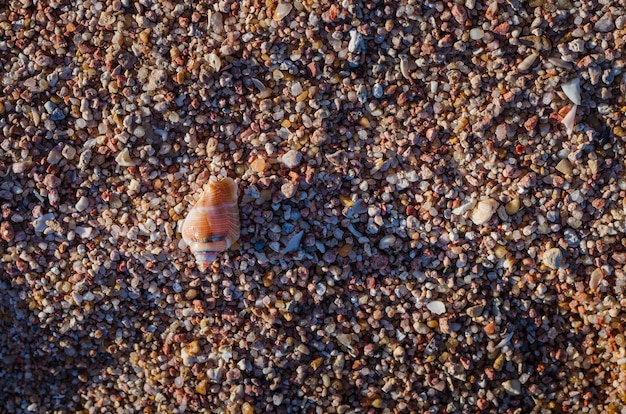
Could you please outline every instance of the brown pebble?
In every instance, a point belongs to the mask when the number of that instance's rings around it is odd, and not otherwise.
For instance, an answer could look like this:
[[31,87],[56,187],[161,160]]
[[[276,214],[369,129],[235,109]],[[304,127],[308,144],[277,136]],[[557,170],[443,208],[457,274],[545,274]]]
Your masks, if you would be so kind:
[[14,237],[14,231],[10,222],[6,221],[3,221],[0,225],[0,237],[4,240],[8,242],[12,241]]
[[258,158],[252,162],[251,165],[252,170],[256,172],[256,173],[260,173],[264,171],[265,169],[266,164],[265,160],[261,158]]
[[495,331],[495,322],[491,321],[484,327],[484,330],[487,335],[493,335]]

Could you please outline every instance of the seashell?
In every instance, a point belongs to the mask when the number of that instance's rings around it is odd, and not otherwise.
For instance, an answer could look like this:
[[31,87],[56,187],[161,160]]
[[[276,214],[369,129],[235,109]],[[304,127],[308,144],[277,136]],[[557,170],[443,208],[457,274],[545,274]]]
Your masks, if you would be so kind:
[[580,79],[577,77],[562,84],[561,87],[563,91],[570,100],[576,105],[581,105]]
[[575,125],[575,118],[577,109],[577,105],[573,105],[571,109],[570,109],[565,117],[561,121],[566,128],[567,132],[568,135],[572,133]]
[[120,166],[125,167],[129,167],[136,166],[136,164],[131,157],[128,149],[124,148],[116,157],[116,161]]
[[400,56],[400,69],[401,73],[407,80],[411,81],[411,79],[409,69],[409,65],[408,56],[407,56],[403,54],[403,55]]
[[182,238],[195,256],[199,269],[203,271],[215,260],[218,253],[228,249],[238,240],[240,233],[240,226],[237,199],[237,185],[231,178],[226,178],[220,181],[211,181],[187,216],[182,227]]

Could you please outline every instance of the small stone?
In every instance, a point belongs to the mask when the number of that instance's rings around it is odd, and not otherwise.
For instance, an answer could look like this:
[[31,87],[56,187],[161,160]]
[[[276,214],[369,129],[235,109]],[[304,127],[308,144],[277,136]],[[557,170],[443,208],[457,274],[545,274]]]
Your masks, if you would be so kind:
[[89,200],[84,196],[82,196],[78,201],[75,206],[76,210],[80,212],[81,212],[87,209],[89,205]]
[[290,181],[288,181],[281,186],[281,193],[288,199],[293,197],[296,193],[297,189],[297,185],[293,183]]
[[58,149],[54,148],[53,148],[48,155],[46,159],[48,163],[53,165],[59,163],[59,162],[62,158],[62,154]]
[[519,198],[515,198],[507,203],[505,206],[505,210],[507,214],[507,215],[511,216],[517,213],[520,209],[522,204]]
[[519,71],[524,72],[529,70],[535,62],[538,55],[536,53],[532,53],[520,62],[517,67]]
[[613,15],[609,12],[607,12],[594,24],[594,30],[601,33],[607,33],[613,31],[615,27]]
[[254,410],[252,405],[250,403],[246,402],[245,402],[242,404],[241,411],[242,414],[254,414]]
[[463,25],[465,25],[465,23],[467,19],[467,12],[464,6],[458,3],[454,3],[451,9],[451,13],[454,18],[458,24]]
[[570,101],[576,105],[581,105],[580,78],[577,77],[561,84],[561,88],[566,95]]
[[290,2],[287,2],[283,3],[279,3],[276,8],[273,15],[273,19],[276,21],[279,21],[285,18],[291,11],[293,7],[293,6]]
[[503,389],[508,393],[516,396],[521,394],[521,385],[520,381],[516,379],[511,379],[513,380],[508,380],[503,382],[502,385]]
[[566,158],[564,158],[557,164],[556,169],[558,171],[567,176],[572,175],[573,167],[571,162]]
[[12,169],[14,174],[20,174],[24,172],[26,168],[26,163],[24,162],[16,162],[12,164]]
[[10,222],[6,221],[3,221],[0,225],[0,237],[7,242],[9,242],[13,240],[14,236],[14,231]]
[[265,169],[266,164],[265,160],[261,158],[258,158],[252,162],[251,167],[254,172],[259,173],[263,172]]
[[472,317],[470,318],[475,318],[479,316],[483,313],[484,307],[485,306],[477,305],[469,308],[467,308],[466,312],[468,316]]
[[[206,380],[202,380],[197,383],[196,382],[195,391],[202,395],[206,395],[206,390],[207,392],[206,385]],[[244,411],[242,406],[242,412]]]
[[561,268],[563,264],[563,251],[559,248],[552,248],[544,252],[542,261],[544,265],[551,269],[555,270]]
[[379,248],[383,250],[387,249],[392,246],[395,242],[397,238],[393,235],[386,235],[380,240],[379,244]]
[[595,290],[599,285],[603,279],[604,277],[604,272],[601,268],[597,268],[591,273],[589,283],[589,287],[591,290]]
[[473,40],[480,40],[483,38],[484,34],[484,30],[481,28],[474,28],[470,30],[470,38]]
[[300,164],[302,159],[302,155],[299,151],[295,150],[290,150],[282,156],[281,161],[286,167],[291,169],[295,168]]
[[52,101],[48,101],[44,104],[44,108],[48,114],[52,114],[57,107]]
[[50,115],[50,119],[52,119],[54,121],[59,121],[65,119],[65,115],[63,111],[59,108],[55,108],[51,114]]
[[60,178],[53,174],[47,174],[43,180],[43,184],[48,188],[55,188],[59,186],[61,182]]
[[372,90],[372,95],[375,97],[373,98],[379,99],[383,97],[384,93],[383,87],[379,84],[377,83],[373,85]]
[[293,82],[291,86],[291,95],[294,97],[296,97],[300,95],[303,91],[303,89],[300,82]]
[[94,231],[93,227],[78,226],[77,228],[76,226],[75,232],[77,235],[83,239],[87,239],[91,237],[92,236]]
[[54,214],[50,213],[48,213],[36,219],[32,222],[34,230],[39,233],[43,232],[48,227],[46,223],[46,222],[54,219],[55,218]]
[[440,315],[446,312],[445,304],[443,302],[439,301],[432,301],[427,304],[427,308],[433,313],[437,315]]
[[281,252],[281,254],[284,254],[289,253],[295,251],[299,249],[302,238],[304,234],[304,231],[300,231],[292,236],[286,246]]
[[496,200],[489,198],[479,202],[472,212],[470,218],[475,225],[482,225],[488,222],[491,218],[497,209],[499,204]]
[[578,247],[580,243],[580,239],[575,230],[568,228],[564,230],[564,238],[567,244],[572,247]]
[[347,257],[352,251],[352,246],[348,244],[344,244],[340,249],[339,247],[338,254],[342,257]]

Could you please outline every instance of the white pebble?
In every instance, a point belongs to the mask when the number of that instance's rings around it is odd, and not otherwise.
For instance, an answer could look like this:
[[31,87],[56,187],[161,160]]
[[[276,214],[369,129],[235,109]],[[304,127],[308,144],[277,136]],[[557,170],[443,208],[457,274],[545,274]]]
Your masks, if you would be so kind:
[[87,209],[89,205],[89,200],[84,196],[82,196],[78,201],[75,206],[76,210],[80,212],[81,212]]
[[281,160],[284,165],[289,168],[293,168],[297,167],[300,163],[302,159],[302,155],[299,151],[293,150],[289,151],[283,155]]
[[484,30],[481,28],[474,28],[470,30],[470,38],[473,40],[479,40],[483,38],[484,34]]
[[542,261],[544,265],[551,269],[555,270],[561,268],[563,264],[563,254],[560,248],[551,248],[546,251],[543,255]]
[[485,224],[490,220],[494,213],[498,209],[499,204],[496,200],[490,198],[480,201],[472,212],[470,218],[474,224],[479,225]]
[[576,77],[562,84],[561,87],[563,91],[570,100],[576,105],[581,105],[580,79]]
[[427,306],[428,310],[433,313],[437,315],[440,315],[446,312],[445,304],[443,302],[439,301],[433,301],[427,304]]

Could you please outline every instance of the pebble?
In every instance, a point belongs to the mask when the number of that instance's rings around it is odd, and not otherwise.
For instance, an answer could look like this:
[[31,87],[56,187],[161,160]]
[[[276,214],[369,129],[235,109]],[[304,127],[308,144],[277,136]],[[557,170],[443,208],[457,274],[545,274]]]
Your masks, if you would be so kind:
[[89,200],[87,197],[83,196],[77,201],[77,202],[75,206],[76,210],[80,212],[81,212],[85,210],[89,207]]
[[592,272],[589,279],[589,286],[590,290],[595,290],[600,284],[604,278],[605,274],[603,270],[601,268],[597,268],[592,271]]
[[515,215],[520,209],[522,205],[521,201],[519,198],[515,198],[508,202],[505,206],[505,212],[510,216]]
[[490,199],[480,200],[472,212],[470,218],[475,225],[482,225],[488,222],[491,218],[497,209],[499,204],[496,200],[489,198]]
[[611,32],[615,29],[614,18],[610,12],[605,12],[602,16],[594,25],[594,30],[598,32],[605,33]]
[[48,226],[45,222],[53,220],[55,219],[55,215],[51,213],[48,213],[36,219],[32,222],[35,232],[40,233],[44,231]]
[[13,228],[10,222],[6,221],[2,221],[0,225],[0,237],[7,242],[11,242],[14,239],[15,235]]
[[538,56],[536,53],[532,53],[529,55],[520,62],[517,67],[519,71],[524,72],[528,71],[533,65],[535,62]]
[[393,246],[396,241],[396,237],[393,235],[386,235],[380,240],[379,244],[379,248],[383,250],[389,249],[389,248]]
[[503,382],[502,381],[502,386],[505,391],[510,394],[516,396],[521,395],[522,390],[520,381],[516,379],[510,379],[512,380],[507,380]]
[[564,239],[569,246],[574,248],[578,247],[580,243],[580,239],[575,230],[568,228],[564,230]]
[[545,266],[551,269],[556,270],[564,267],[563,253],[560,248],[551,248],[544,252],[542,261]]
[[293,183],[289,181],[288,181],[281,186],[281,192],[285,198],[289,199],[295,196],[295,195],[297,191],[297,186]]
[[62,154],[58,149],[54,148],[53,148],[49,153],[46,159],[46,161],[50,164],[54,165],[59,163],[59,162],[62,158]]
[[251,163],[251,167],[254,172],[259,173],[263,172],[265,169],[266,164],[265,160],[261,158],[258,158]]
[[[624,158],[624,19],[618,1],[567,0],[412,2],[227,1],[167,2],[108,0],[75,3],[15,0],[0,20],[3,75],[0,102],[0,268],[2,348],[1,405],[6,412],[135,412],[196,412],[216,407],[225,412],[456,412],[475,405],[482,412],[529,412],[534,409],[605,412],[619,412],[626,340],[621,332],[625,301],[623,234],[626,230],[621,162]],[[200,274],[179,234],[185,214],[211,175],[238,179],[241,238]]]
[[567,176],[573,175],[572,174],[573,170],[573,166],[571,162],[566,158],[565,158],[560,161],[559,162],[556,167],[556,170]]
[[446,312],[446,308],[444,303],[440,301],[432,301],[427,304],[427,306],[428,310],[437,315],[440,315]]
[[302,153],[296,150],[290,150],[284,154],[281,159],[281,161],[286,167],[291,169],[295,168],[299,166],[302,160]]
[[470,30],[470,38],[473,40],[481,40],[484,36],[484,30],[481,28],[474,28]]
[[289,241],[285,247],[281,252],[283,255],[297,250],[299,249],[302,238],[304,234],[304,231],[300,231],[292,236]]

